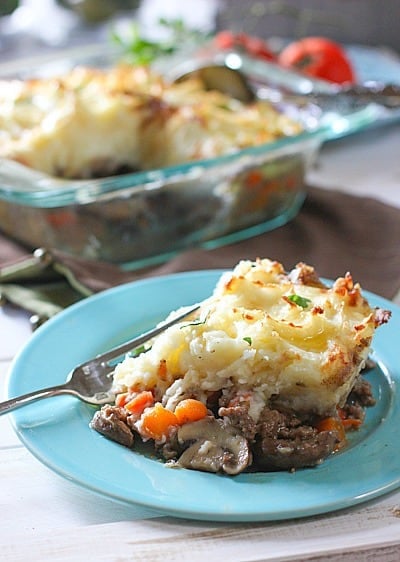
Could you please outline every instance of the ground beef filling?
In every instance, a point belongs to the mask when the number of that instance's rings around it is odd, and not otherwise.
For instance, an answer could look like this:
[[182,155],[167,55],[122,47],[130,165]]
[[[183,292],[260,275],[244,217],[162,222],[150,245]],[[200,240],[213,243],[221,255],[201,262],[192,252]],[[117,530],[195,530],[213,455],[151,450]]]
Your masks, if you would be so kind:
[[[317,465],[343,445],[343,436],[340,429],[318,430],[318,418],[313,418],[302,420],[290,412],[282,412],[272,407],[265,407],[261,413],[260,417],[256,423],[249,414],[249,405],[245,400],[231,406],[232,398],[222,400],[229,405],[222,405],[217,413],[224,418],[228,418],[231,424],[238,428],[249,442],[253,453],[253,459],[252,470],[270,471],[279,470],[293,470],[298,468],[311,467]],[[338,427],[340,427],[340,418],[362,423],[365,417],[365,408],[373,406],[375,402],[370,383],[361,375],[356,381],[346,403],[338,413]],[[354,428],[359,424],[354,423]]]
[[90,425],[94,429],[106,437],[123,445],[128,447],[132,447],[134,442],[134,435],[127,422],[128,418],[125,410],[117,406],[113,406],[107,404],[95,413]]
[[[229,440],[235,433],[239,440],[247,441],[248,446],[247,461],[241,463],[240,470],[255,471],[268,471],[293,470],[317,465],[342,446],[344,437],[334,424],[330,429],[319,429],[318,418],[301,419],[292,413],[279,411],[271,405],[265,406],[256,422],[249,413],[250,402],[237,396],[221,395],[217,401],[213,396],[213,403],[208,405],[220,423],[219,432],[219,446],[222,456],[227,454],[222,442],[225,432]],[[123,408],[107,405],[96,413],[91,423],[91,427],[110,439],[128,447],[133,447],[135,433],[134,424]],[[369,382],[360,376],[357,380],[345,404],[338,414],[338,422],[344,419],[353,421],[355,427],[364,420],[366,407],[374,406],[375,402]],[[186,465],[179,462],[185,450],[193,446],[195,439],[210,442],[209,437],[201,434],[205,431],[199,424],[197,433],[193,432],[194,437],[183,445],[177,440],[177,432],[173,431],[166,441],[156,445],[156,450],[160,457],[167,461],[177,461],[180,466]],[[211,466],[218,468],[212,469],[205,459],[203,464],[196,456],[196,469],[214,472],[221,471],[225,461],[222,457],[220,463],[216,459]],[[213,419],[211,414],[206,425],[211,434],[215,435],[215,427],[209,425]],[[185,467],[194,468],[192,464]]]
[[344,412],[346,418],[349,418],[359,420],[363,423],[365,416],[365,408],[374,406],[376,402],[371,389],[370,383],[361,376],[356,381],[344,407],[342,408],[342,412]]
[[[248,437],[253,436],[249,441],[253,452],[253,469],[265,471],[284,470],[315,466],[332,453],[338,446],[340,440],[337,431],[318,431],[315,427],[303,422],[291,413],[285,413],[265,407],[258,421],[252,428],[250,423],[246,424],[249,430]],[[235,424],[238,419],[238,412],[233,412],[234,408],[221,408],[220,411],[224,416],[228,416]]]

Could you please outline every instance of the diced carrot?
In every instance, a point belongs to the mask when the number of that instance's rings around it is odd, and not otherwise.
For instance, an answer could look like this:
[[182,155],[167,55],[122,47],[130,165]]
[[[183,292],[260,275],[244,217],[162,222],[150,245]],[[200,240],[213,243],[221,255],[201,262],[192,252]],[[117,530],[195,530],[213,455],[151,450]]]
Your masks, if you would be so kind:
[[362,424],[362,420],[355,418],[347,418],[343,420],[342,421],[343,425],[346,430],[348,429],[350,430],[354,429],[358,429]]
[[353,430],[358,429],[363,423],[361,419],[348,417],[346,411],[341,408],[338,408],[338,412],[339,416],[342,421],[343,425],[346,430]]
[[159,378],[162,380],[166,380],[167,372],[167,363],[165,359],[161,359],[158,366],[157,373],[158,378]]
[[258,170],[250,170],[245,179],[246,187],[250,188],[255,186],[256,185],[257,185],[264,179],[262,173]]
[[201,401],[194,399],[188,398],[190,399],[185,399],[178,403],[175,409],[175,415],[178,421],[179,425],[199,420],[205,417],[208,413],[207,408]]
[[167,436],[172,427],[179,425],[176,415],[171,411],[163,407],[161,403],[156,403],[153,407],[146,410],[141,417],[141,426],[144,435],[155,440],[160,440]]
[[47,216],[47,220],[52,226],[60,228],[69,228],[74,225],[77,221],[77,214],[72,210],[63,210],[58,209],[49,212]]
[[152,406],[154,402],[154,398],[151,391],[142,391],[137,394],[127,402],[125,404],[125,409],[129,411],[130,413],[135,415],[140,416],[146,408]]
[[142,387],[140,383],[136,383],[128,387],[128,391],[130,394],[137,393],[142,391]]
[[115,405],[119,407],[124,407],[127,402],[129,394],[128,392],[124,392],[124,393],[117,394],[115,400]]
[[317,430],[320,431],[336,431],[341,432],[343,428],[343,424],[341,419],[331,416],[333,417],[327,417],[320,420],[316,425]]
[[317,423],[316,428],[319,432],[324,431],[335,431],[338,433],[338,437],[340,442],[339,447],[346,441],[345,429],[343,423],[341,419],[336,417],[328,417],[321,420]]

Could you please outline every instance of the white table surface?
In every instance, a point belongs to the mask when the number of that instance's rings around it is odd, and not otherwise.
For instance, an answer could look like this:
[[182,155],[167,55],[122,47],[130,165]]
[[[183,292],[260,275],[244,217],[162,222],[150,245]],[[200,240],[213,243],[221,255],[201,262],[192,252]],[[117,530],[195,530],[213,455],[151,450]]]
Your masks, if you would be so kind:
[[[0,560],[8,561],[132,561],[239,561],[294,560],[364,561],[375,560],[393,562],[400,560],[400,491],[352,509],[297,521],[248,524],[218,524],[175,519],[148,512],[138,507],[124,507],[86,491],[63,479],[38,462],[20,443],[11,426],[9,416],[0,416],[0,500],[1,510],[0,539]],[[308,174],[310,183],[328,188],[340,188],[357,195],[370,195],[400,208],[400,124],[395,124],[333,142],[324,147],[317,166]],[[0,398],[5,397],[6,376],[12,359],[32,334],[25,314],[6,307],[0,310]]]

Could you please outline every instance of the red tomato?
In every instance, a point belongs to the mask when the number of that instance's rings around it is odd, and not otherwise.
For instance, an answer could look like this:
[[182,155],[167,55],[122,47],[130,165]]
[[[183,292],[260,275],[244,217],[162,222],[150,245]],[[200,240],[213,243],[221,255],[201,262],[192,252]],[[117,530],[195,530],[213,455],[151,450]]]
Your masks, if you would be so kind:
[[307,37],[291,43],[278,55],[278,61],[282,66],[295,69],[311,76],[339,84],[355,82],[355,74],[351,63],[344,50],[340,45],[333,41],[322,37]]
[[216,36],[214,40],[217,47],[222,50],[233,49],[241,50],[247,53],[248,55],[266,60],[272,61],[276,60],[276,56],[269,48],[266,42],[260,38],[251,36],[244,33],[234,33],[228,30],[219,32]]

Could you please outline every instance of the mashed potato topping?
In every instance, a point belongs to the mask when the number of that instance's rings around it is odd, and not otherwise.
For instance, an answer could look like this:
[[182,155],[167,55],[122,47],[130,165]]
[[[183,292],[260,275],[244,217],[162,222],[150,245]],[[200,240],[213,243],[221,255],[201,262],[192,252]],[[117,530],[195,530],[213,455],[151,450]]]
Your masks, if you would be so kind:
[[280,263],[267,259],[258,259],[254,261],[242,260],[233,270],[222,275],[211,297],[203,302],[198,317],[174,325],[156,338],[146,352],[134,357],[128,357],[115,369],[114,384],[118,392],[149,390],[168,409],[173,410],[180,401],[187,397],[196,398],[206,403],[214,393],[251,397],[249,414],[256,422],[265,405],[272,405],[282,411],[291,411],[299,415],[330,416],[344,404],[368,356],[375,329],[389,318],[389,312],[372,308],[363,296],[359,285],[354,283],[350,274],[336,280],[331,287],[325,286],[319,279],[311,266],[300,263],[288,274]]
[[170,84],[147,67],[120,65],[108,70],[79,67],[57,77],[26,80],[0,81],[0,157],[10,159],[50,175],[67,178],[84,178],[115,173],[124,167],[143,170],[174,165],[195,160],[211,158],[302,132],[301,124],[279,112],[267,101],[244,104],[218,91],[206,91],[202,82],[195,78],[176,84]]
[[282,264],[268,259],[242,260],[234,269],[221,276],[211,296],[199,304],[199,309],[185,320],[171,326],[155,338],[138,354],[126,357],[116,368],[114,377],[115,403],[104,406],[93,417],[91,427],[106,437],[130,448],[134,447],[136,439],[153,442],[155,452],[171,466],[234,475],[247,470],[273,471],[298,469],[317,465],[346,444],[346,432],[359,428],[365,418],[365,408],[375,405],[371,384],[361,373],[366,363],[375,329],[389,320],[390,311],[371,307],[349,273],[327,286],[319,278],[312,267],[300,262],[290,273],[285,271]]

